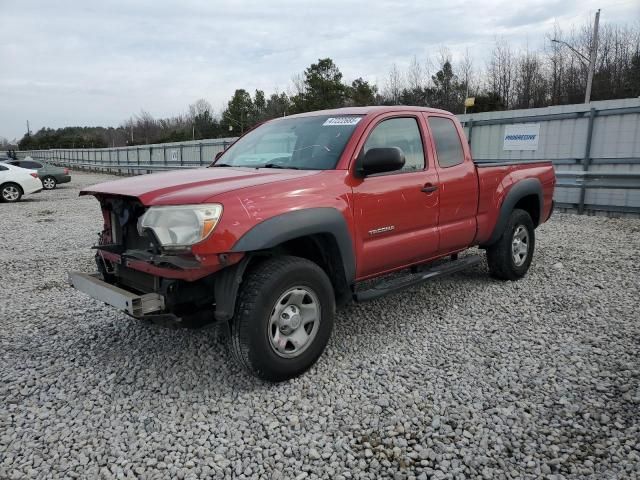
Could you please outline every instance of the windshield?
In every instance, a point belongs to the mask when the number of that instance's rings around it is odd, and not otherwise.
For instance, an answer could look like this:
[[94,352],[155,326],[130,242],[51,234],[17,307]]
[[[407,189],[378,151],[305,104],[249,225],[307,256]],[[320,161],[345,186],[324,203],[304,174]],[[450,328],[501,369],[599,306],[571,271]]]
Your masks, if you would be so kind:
[[230,147],[213,166],[225,166],[263,168],[289,168],[311,170],[325,170],[334,168],[349,138],[362,116],[351,115],[335,116],[317,116],[282,119],[265,124],[250,132]]

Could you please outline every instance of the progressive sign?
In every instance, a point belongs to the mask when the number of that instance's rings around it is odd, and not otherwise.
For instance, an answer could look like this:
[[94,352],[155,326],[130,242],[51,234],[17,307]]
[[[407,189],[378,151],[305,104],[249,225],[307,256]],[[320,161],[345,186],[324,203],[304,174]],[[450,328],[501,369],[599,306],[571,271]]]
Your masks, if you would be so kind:
[[520,150],[535,151],[538,147],[538,143],[540,124],[538,123],[534,124],[530,124],[505,125],[503,149],[504,151]]

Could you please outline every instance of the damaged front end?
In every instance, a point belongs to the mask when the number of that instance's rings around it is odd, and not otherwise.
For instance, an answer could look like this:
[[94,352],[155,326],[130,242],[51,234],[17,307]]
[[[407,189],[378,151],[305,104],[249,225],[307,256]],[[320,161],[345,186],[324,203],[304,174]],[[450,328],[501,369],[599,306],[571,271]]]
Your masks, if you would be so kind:
[[181,224],[174,229],[144,228],[144,218],[149,209],[136,198],[129,197],[96,195],[101,205],[104,222],[104,227],[94,248],[98,275],[89,275],[79,272],[71,272],[69,278],[75,288],[136,318],[147,319],[166,325],[187,326],[199,326],[214,321],[216,309],[216,292],[217,272],[242,257],[231,258],[227,255],[209,255],[205,261],[192,253],[190,247],[170,245],[170,242],[189,234]]

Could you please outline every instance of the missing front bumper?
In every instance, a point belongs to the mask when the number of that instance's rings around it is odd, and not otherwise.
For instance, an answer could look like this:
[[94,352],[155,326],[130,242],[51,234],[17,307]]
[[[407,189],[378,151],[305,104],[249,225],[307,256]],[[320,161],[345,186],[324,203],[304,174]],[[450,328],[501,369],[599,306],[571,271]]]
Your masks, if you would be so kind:
[[141,295],[136,294],[110,284],[103,281],[99,275],[93,275],[80,272],[69,272],[69,281],[74,288],[82,292],[95,299],[103,302],[127,313],[136,318],[140,318],[155,312],[161,312],[165,307],[165,300],[163,296],[156,293],[149,293]]

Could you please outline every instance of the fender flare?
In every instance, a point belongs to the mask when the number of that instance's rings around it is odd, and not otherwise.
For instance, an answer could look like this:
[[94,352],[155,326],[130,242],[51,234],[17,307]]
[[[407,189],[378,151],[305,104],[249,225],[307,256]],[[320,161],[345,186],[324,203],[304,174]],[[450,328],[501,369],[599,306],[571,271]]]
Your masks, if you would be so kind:
[[254,226],[239,239],[232,248],[231,252],[248,252],[269,249],[289,240],[315,234],[330,234],[335,240],[339,249],[347,285],[351,285],[355,281],[356,263],[352,239],[346,220],[340,211],[331,207],[316,207],[297,210],[274,216]]
[[484,247],[489,246],[496,242],[502,234],[505,228],[510,215],[518,201],[527,196],[532,195],[536,195],[538,199],[541,215],[544,210],[543,200],[543,191],[541,182],[538,179],[532,178],[519,181],[510,188],[505,197],[500,208],[497,221],[493,231],[489,239],[480,246]]
[[231,251],[246,253],[245,257],[238,263],[224,269],[219,273],[215,283],[214,290],[216,301],[215,318],[219,321],[228,321],[234,316],[235,304],[239,288],[253,252],[269,249],[289,240],[313,234],[330,234],[335,238],[340,254],[345,276],[346,285],[351,285],[355,279],[355,256],[350,234],[345,218],[337,209],[328,207],[297,210],[272,217],[254,226],[236,242]]

